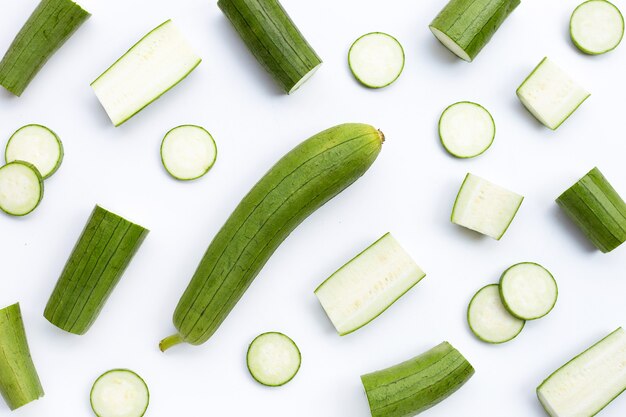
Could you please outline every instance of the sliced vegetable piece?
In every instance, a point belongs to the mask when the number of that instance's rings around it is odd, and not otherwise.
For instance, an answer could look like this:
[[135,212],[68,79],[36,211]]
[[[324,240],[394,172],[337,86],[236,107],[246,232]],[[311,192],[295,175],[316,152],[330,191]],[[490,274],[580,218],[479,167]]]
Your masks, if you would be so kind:
[[66,264],[46,306],[44,314],[45,318],[56,326],[68,332],[80,335],[87,332],[96,319],[109,296],[119,281],[124,271],[147,234],[148,230],[96,205],[83,231]]
[[30,124],[20,128],[12,135],[7,144],[5,151],[5,158],[6,162],[12,162],[18,160],[28,162],[35,166],[44,179],[48,178],[55,173],[61,164],[64,153],[62,143],[57,135],[51,130],[44,126],[36,124]]
[[523,320],[534,320],[546,316],[554,307],[557,301],[558,295],[558,289],[556,281],[550,272],[545,268],[538,264],[530,262],[523,262],[510,267],[502,274],[499,286],[501,298],[506,309],[514,316]]
[[474,375],[474,369],[461,353],[447,342],[444,342],[412,359],[386,369],[363,375],[361,379],[366,392],[372,417],[405,417],[414,416],[434,406],[447,398],[464,385]]
[[561,207],[598,249],[606,253],[612,251],[626,241],[626,203],[603,175],[598,168],[594,168],[556,199],[557,204]]
[[469,327],[475,335],[481,340],[488,343],[497,344],[507,342],[513,339],[521,332],[526,322],[515,317],[508,312],[502,302],[498,284],[492,284],[484,287],[477,292],[472,299],[469,305],[467,314]]
[[312,76],[322,63],[319,57],[295,25],[278,0],[218,0],[218,6],[229,20],[251,52],[287,94],[291,94]]
[[618,329],[570,361],[547,378],[537,389],[538,398],[544,408],[551,417],[590,417],[596,415],[622,393],[626,390],[626,333],[622,328]]
[[468,172],[458,194],[452,211],[451,222],[489,236],[497,240],[501,239],[512,222],[523,201],[524,197]]
[[439,134],[442,144],[447,151],[452,155],[459,158],[473,158],[485,152],[491,145],[495,137],[496,130],[494,121],[490,113],[482,106],[476,103],[464,101],[453,104],[446,108],[442,114],[439,121]]
[[35,76],[48,60],[66,41],[90,15],[77,4],[70,0],[42,0],[16,36],[0,63],[0,84],[16,96],[20,96]]
[[431,31],[442,44],[452,52],[465,61],[471,62],[490,40],[500,26],[516,7],[520,4],[520,0],[450,0],[429,26]]
[[576,110],[591,94],[577,84],[573,79],[554,63],[546,57],[538,65],[524,81],[517,90],[517,95],[521,102],[535,118],[550,129],[555,130],[576,111]]
[[247,366],[250,373],[255,380],[261,384],[268,386],[275,387],[284,385],[293,379],[299,370],[301,363],[301,354],[297,346],[293,340],[284,334],[276,332],[268,332],[260,335],[255,338],[250,345],[247,352]]
[[175,178],[181,180],[192,180],[201,177],[208,172],[215,162],[217,155],[217,149],[213,138],[210,133],[200,126],[190,125],[181,125],[170,130],[163,139],[161,146],[161,157],[163,165],[169,174]]
[[624,19],[619,9],[613,4],[605,0],[589,0],[579,5],[572,14],[570,21],[570,34],[573,42],[583,53],[594,55],[603,54],[616,48],[620,43],[624,34]]
[[92,88],[114,125],[119,126],[176,85],[190,74],[201,63],[201,58],[193,51],[191,46],[171,20],[167,20],[148,33],[91,84]]
[[0,209],[6,213],[15,216],[23,216],[32,212],[39,204],[43,196],[44,191],[43,180],[38,170],[32,164],[22,161],[13,161],[0,168]]
[[148,407],[150,397],[148,388],[145,382],[139,375],[132,371],[127,369],[116,369],[103,373],[94,383],[90,395],[91,408],[97,417],[142,417],[145,413]]
[[397,80],[403,71],[405,60],[404,51],[397,39],[385,33],[377,32],[372,32],[359,37],[352,45],[349,51],[348,60],[350,68],[355,78],[362,84],[371,88],[380,88],[388,86]]
[[345,335],[351,333],[369,323],[381,314],[422,279],[426,275],[389,232],[339,269],[314,291],[325,311],[340,335]]

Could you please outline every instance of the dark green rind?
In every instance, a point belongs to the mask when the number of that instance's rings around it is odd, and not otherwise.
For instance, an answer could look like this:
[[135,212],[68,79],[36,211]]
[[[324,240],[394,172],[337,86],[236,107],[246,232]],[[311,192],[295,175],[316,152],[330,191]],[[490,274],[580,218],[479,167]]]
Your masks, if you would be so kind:
[[[246,365],[250,374],[253,378],[256,381],[260,384],[269,387],[279,387],[284,385],[291,381],[296,376],[300,369],[302,356],[300,350],[295,342],[288,336],[282,333],[278,332],[266,332],[257,336],[250,344],[247,351],[246,358]],[[254,344],[259,338],[269,334],[276,334],[281,336],[285,338],[294,346],[298,353],[299,361],[297,368],[291,376],[280,384],[268,384],[258,379],[250,367],[249,363],[249,359],[250,351]]]
[[78,5],[70,0],[42,0],[26,22],[13,41],[0,63],[0,84],[16,96],[20,96],[38,72],[48,60],[78,28],[90,15]]
[[500,26],[519,4],[521,0],[451,0],[431,23],[429,27],[437,29],[449,36],[469,57],[471,62],[490,40]]
[[56,326],[68,332],[80,335],[87,332],[98,316],[106,301],[147,234],[148,230],[100,207],[96,205],[87,224],[69,258],[44,311],[44,317]]
[[593,169],[556,199],[557,204],[562,208],[599,250],[606,253],[612,251],[626,241],[626,204],[616,191],[597,168]]
[[17,303],[0,310],[0,393],[12,411],[44,396],[44,392],[35,367],[32,360],[27,340],[19,303]]
[[218,0],[218,6],[230,21],[244,42],[262,66],[269,72],[284,91],[288,94],[295,91],[294,87],[310,72],[322,63],[319,57],[294,24],[278,0]]
[[290,233],[312,213],[363,175],[378,156],[384,139],[383,134],[371,126],[363,124],[344,124],[326,130],[303,142],[283,157],[252,189],[243,199],[210,244],[174,313],[174,322],[179,334],[166,338],[161,344],[162,351],[180,342],[198,345],[207,341],[224,320],[275,250]]
[[361,376],[368,400],[372,417],[405,417],[414,416],[430,408],[444,400],[456,391],[469,380],[474,373],[473,367],[458,351],[447,342],[443,343],[412,359],[389,368]]

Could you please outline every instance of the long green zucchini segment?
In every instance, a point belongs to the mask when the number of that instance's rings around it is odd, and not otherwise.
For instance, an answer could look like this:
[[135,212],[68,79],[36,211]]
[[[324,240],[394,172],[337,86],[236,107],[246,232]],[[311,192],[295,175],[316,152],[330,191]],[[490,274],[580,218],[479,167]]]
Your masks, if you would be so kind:
[[492,144],[495,138],[496,130],[495,122],[489,111],[479,104],[473,102],[463,101],[452,104],[443,111],[439,121],[438,129],[441,142],[448,153],[458,158],[472,158],[480,155],[486,151]]
[[566,73],[554,63],[546,57],[537,66],[518,88],[516,93],[521,102],[533,116],[548,128],[555,130],[576,111],[579,106],[589,97],[590,93],[580,86]]
[[315,135],[298,145],[275,164],[246,195],[211,242],[178,305],[173,318],[177,333],[163,340],[159,346],[163,351],[178,343],[185,342],[196,345],[206,342],[222,323],[273,253],[287,236],[303,221],[318,208],[349,186],[367,171],[379,154],[384,138],[383,134],[372,126],[364,124],[344,124],[333,127]]
[[56,284],[45,309],[44,315],[46,319],[56,326],[68,332],[81,335],[87,332],[98,316],[106,301],[147,234],[148,230],[96,205]]
[[248,48],[260,63],[264,67],[287,94],[291,94],[310,78],[322,63],[318,56],[291,19],[278,0],[218,0],[218,6],[230,21]]
[[468,173],[458,193],[452,212],[451,221],[456,224],[489,236],[497,240],[501,239],[512,222],[523,201],[524,197],[472,174]]
[[552,274],[545,268],[537,263],[529,262],[521,262],[510,267],[502,274],[499,285],[500,295],[503,303],[508,312],[514,316],[522,320],[535,320],[545,316],[555,307],[558,297],[558,286]]
[[44,126],[36,124],[30,124],[20,128],[12,135],[7,144],[5,150],[5,159],[7,163],[19,160],[28,162],[35,166],[44,179],[48,178],[55,173],[61,164],[64,155],[64,151],[62,143],[57,135],[50,129]]
[[351,71],[356,79],[365,86],[371,88],[382,88],[391,84],[397,80],[403,71],[405,60],[404,49],[397,39],[388,34],[380,32],[373,32],[360,36],[352,45],[348,54],[348,61]]
[[66,41],[90,15],[78,5],[71,0],[42,0],[23,26],[11,44],[0,63],[0,84],[16,96],[20,96],[35,76],[48,60]]
[[624,33],[624,19],[619,9],[613,4],[605,0],[588,0],[577,7],[572,14],[570,21],[570,31],[571,39],[578,49],[587,54],[594,55],[604,54],[615,49],[621,43]]
[[392,367],[361,376],[362,381],[367,397],[372,417],[407,417],[414,416],[432,407],[446,399],[464,385],[474,375],[474,369],[461,353],[447,342],[444,342],[416,357]]
[[39,204],[43,198],[44,188],[43,179],[36,167],[27,162],[21,161],[14,161],[8,163],[0,168],[0,210],[12,216],[23,216],[32,212]]
[[430,29],[437,39],[448,49],[463,60],[471,62],[486,45],[504,21],[520,3],[520,0],[450,0],[430,24]]
[[0,310],[0,393],[12,411],[44,396],[44,392],[35,367],[33,363],[27,340],[19,303],[17,303]]
[[299,370],[301,363],[301,354],[299,349],[293,340],[284,334],[277,332],[268,332],[258,336],[253,340],[248,349],[246,359],[248,369],[253,378],[262,385],[276,387],[284,385],[293,379]]
[[474,296],[470,302],[468,309],[467,316],[469,327],[476,337],[485,342],[495,344],[505,343],[515,338],[523,329],[525,325],[525,321],[518,318],[509,313],[505,307],[502,301],[498,284],[490,284],[480,289]]
[[167,20],[148,33],[132,47],[91,84],[92,88],[114,125],[119,126],[176,85],[189,75],[200,63],[201,59],[193,50],[191,46],[171,20]]
[[381,314],[422,279],[426,275],[389,232],[382,237],[339,269],[318,287],[315,291],[316,296],[339,334],[343,336],[363,327]]
[[102,374],[94,383],[90,395],[90,401],[92,409],[95,415],[99,417],[142,417],[146,412],[149,405],[150,396],[148,388],[145,382],[139,375],[132,371],[127,369],[113,369]]
[[596,166],[576,183],[560,195],[556,200],[558,204],[599,250],[606,253],[612,251],[626,241],[626,204]]
[[547,378],[537,389],[538,398],[544,408],[551,417],[590,417],[595,415],[607,406],[626,389],[626,332],[621,327],[564,365]]

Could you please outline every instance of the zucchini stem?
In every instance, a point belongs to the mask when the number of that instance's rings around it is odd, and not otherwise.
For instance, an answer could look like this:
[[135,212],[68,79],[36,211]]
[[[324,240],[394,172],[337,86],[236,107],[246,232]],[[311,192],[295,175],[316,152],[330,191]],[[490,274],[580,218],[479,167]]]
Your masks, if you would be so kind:
[[164,352],[170,348],[183,342],[184,341],[180,334],[176,334],[172,335],[165,338],[159,343],[159,349],[163,352]]

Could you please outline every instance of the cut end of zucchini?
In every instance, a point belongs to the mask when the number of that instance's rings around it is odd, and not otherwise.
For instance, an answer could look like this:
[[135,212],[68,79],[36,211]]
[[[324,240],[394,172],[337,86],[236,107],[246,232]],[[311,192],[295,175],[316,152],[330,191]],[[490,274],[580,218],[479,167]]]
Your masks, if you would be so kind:
[[249,371],[254,379],[261,384],[272,387],[281,386],[287,383],[293,379],[299,370],[301,362],[301,355],[299,349],[292,339],[282,333],[274,332],[269,332],[257,336],[250,345],[247,354],[247,364]]
[[210,133],[200,126],[190,125],[183,125],[172,129],[165,136],[161,145],[161,157],[163,165],[169,174],[173,177],[180,180],[191,180],[199,178],[206,174],[214,164],[217,156],[217,149],[213,138]]
[[320,67],[323,63],[321,61],[320,63],[316,65],[310,70],[302,76],[302,77],[292,88],[287,91],[287,94],[291,94],[297,90],[307,81],[311,78]]
[[528,262],[524,262],[512,266],[505,271],[502,276],[500,282],[500,291],[502,300],[507,310],[516,317],[523,320],[534,320],[546,316],[554,307],[557,301],[558,295],[558,288],[555,279],[549,271],[539,264]]
[[587,54],[594,55],[603,54],[616,48],[620,43],[624,34],[624,19],[619,9],[611,3],[605,0],[589,0],[579,5],[572,14],[570,21],[570,34],[573,42],[579,50]]
[[43,125],[31,124],[22,127],[15,132],[8,141],[5,152],[5,156],[6,162],[21,161],[25,161],[35,166],[43,178],[46,179],[56,172],[62,161],[64,152],[62,144],[58,136],[51,130]]
[[348,60],[351,71],[357,80],[366,87],[373,88],[382,88],[391,84],[396,81],[403,71],[405,60],[404,51],[397,39],[385,33],[377,32],[372,32],[359,37],[352,45],[349,51]]
[[43,179],[37,169],[32,164],[22,161],[13,161],[0,168],[0,209],[6,213],[15,216],[23,216],[28,214],[34,210],[39,204],[43,196]]
[[442,144],[448,153],[459,158],[473,158],[485,152],[491,145],[495,137],[495,123],[490,113],[482,106],[476,103],[470,102],[458,102],[447,107],[442,114],[439,121],[439,134]]
[[496,344],[508,342],[513,339],[521,332],[526,322],[515,317],[508,312],[502,302],[498,284],[492,284],[484,287],[475,294],[470,303],[468,309],[468,323],[473,333],[481,340],[488,343]]
[[92,410],[99,417],[142,417],[145,413],[149,404],[149,390],[144,380],[134,372],[126,369],[116,369],[107,372],[100,376],[95,382],[92,388],[90,397]]
[[465,61],[470,62],[472,61],[472,58],[450,37],[440,30],[432,26],[429,27],[431,31],[440,43],[457,56]]

